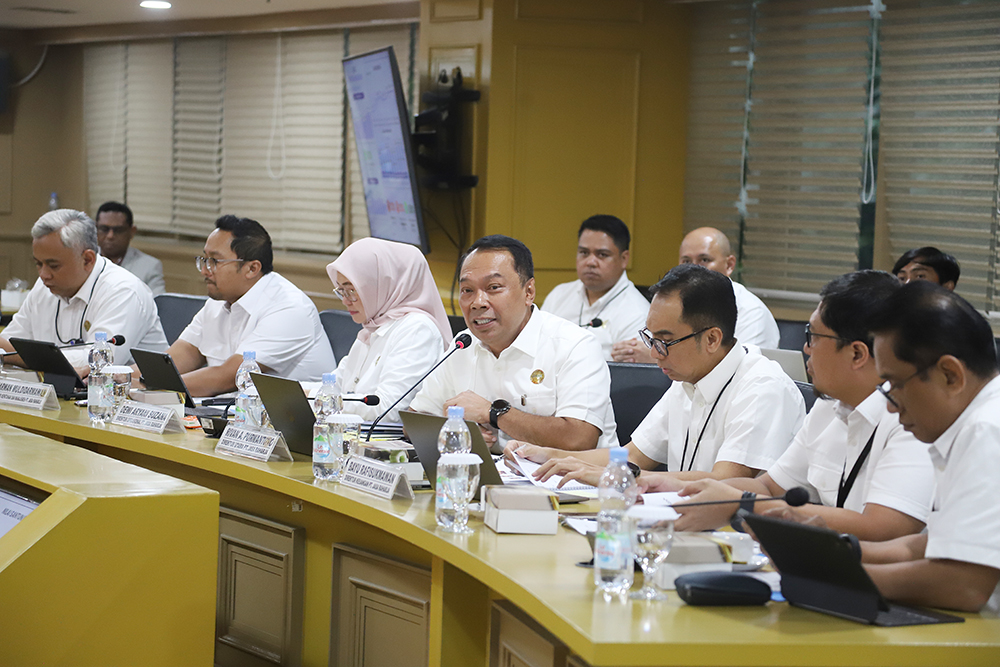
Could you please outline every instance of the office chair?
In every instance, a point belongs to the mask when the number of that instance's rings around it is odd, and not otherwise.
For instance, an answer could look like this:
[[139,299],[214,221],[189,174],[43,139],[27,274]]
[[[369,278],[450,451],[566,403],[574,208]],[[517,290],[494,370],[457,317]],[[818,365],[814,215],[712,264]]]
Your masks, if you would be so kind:
[[632,433],[671,384],[671,380],[654,364],[608,362],[611,375],[611,399],[617,425],[617,433],[620,444],[625,445],[631,440]]
[[797,321],[777,319],[776,322],[779,329],[779,349],[794,350],[802,350],[805,342],[805,321]]
[[154,297],[158,313],[168,344],[173,344],[187,325],[191,322],[193,318],[204,305],[207,300],[207,296],[175,293],[164,293]]
[[817,399],[817,396],[815,395],[813,385],[807,382],[795,381],[795,383],[799,390],[805,402],[807,412],[810,411]]
[[356,338],[358,333],[363,327],[352,320],[350,315],[347,311],[334,309],[330,309],[319,312],[320,319],[328,338],[336,360],[338,364],[343,357],[347,355]]

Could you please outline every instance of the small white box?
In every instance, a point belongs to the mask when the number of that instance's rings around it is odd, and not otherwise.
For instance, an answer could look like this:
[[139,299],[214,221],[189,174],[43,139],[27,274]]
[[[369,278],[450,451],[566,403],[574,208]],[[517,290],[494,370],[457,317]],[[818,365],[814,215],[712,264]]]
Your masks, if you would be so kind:
[[484,520],[486,525],[497,533],[538,534],[555,534],[558,529],[558,519],[557,502],[555,496],[546,490],[534,487],[511,487],[496,485],[482,486],[482,500],[484,507]]

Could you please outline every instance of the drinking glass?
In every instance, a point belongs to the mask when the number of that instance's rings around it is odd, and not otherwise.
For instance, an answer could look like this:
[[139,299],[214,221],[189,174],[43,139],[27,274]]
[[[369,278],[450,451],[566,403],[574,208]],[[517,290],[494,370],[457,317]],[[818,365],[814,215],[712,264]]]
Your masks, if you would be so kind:
[[474,496],[479,484],[481,459],[478,455],[470,453],[448,453],[440,456],[437,463],[438,477],[444,485],[444,490],[453,507],[454,519],[450,527],[441,529],[450,532],[460,534],[470,534],[474,531],[468,527],[469,511],[469,503]]
[[112,393],[114,406],[112,412],[113,416],[129,397],[132,380],[132,370],[129,366],[109,365],[103,370],[112,377]]
[[630,535],[634,559],[640,566],[643,572],[643,587],[629,596],[633,599],[649,601],[666,599],[667,595],[656,585],[656,575],[659,567],[667,558],[672,544],[674,532],[674,520],[677,516],[673,509],[668,507],[649,507],[640,504],[627,511],[630,522]]

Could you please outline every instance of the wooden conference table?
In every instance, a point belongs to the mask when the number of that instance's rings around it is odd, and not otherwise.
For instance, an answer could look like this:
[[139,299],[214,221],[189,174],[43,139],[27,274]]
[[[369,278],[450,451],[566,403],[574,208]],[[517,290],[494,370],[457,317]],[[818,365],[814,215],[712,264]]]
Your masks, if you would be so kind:
[[[1000,665],[1000,619],[968,615],[965,623],[903,628],[870,627],[773,602],[762,608],[700,608],[686,606],[673,594],[661,604],[606,602],[594,596],[590,571],[573,565],[590,556],[585,539],[563,527],[556,536],[497,535],[473,518],[474,534],[465,538],[435,530],[432,493],[418,492],[414,501],[386,501],[334,485],[314,485],[309,461],[261,463],[214,454],[214,443],[199,430],[160,436],[118,427],[91,427],[85,410],[63,401],[61,411],[41,412],[9,407],[0,408],[0,421],[218,491],[222,506],[216,658],[218,664],[381,664],[482,665]],[[277,591],[277,608],[260,608],[269,591]]]

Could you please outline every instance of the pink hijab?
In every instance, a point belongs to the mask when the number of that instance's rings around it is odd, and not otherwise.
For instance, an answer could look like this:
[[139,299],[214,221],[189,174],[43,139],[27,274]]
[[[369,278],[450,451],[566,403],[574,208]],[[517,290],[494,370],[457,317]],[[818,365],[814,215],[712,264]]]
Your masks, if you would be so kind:
[[418,248],[407,244],[367,237],[359,239],[346,248],[338,258],[327,266],[327,273],[335,285],[338,271],[352,283],[360,298],[368,317],[357,337],[365,343],[379,327],[413,312],[421,312],[433,318],[446,344],[451,341],[452,331],[439,293],[426,260]]

